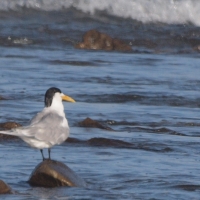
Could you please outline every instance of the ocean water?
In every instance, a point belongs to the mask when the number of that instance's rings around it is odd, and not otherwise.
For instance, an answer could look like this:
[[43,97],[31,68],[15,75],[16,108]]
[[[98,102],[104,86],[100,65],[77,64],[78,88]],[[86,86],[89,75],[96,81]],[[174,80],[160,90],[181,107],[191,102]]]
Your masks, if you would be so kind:
[[[0,96],[5,99],[0,101],[0,123],[12,121],[25,125],[44,105],[44,94],[48,88],[54,86],[60,88],[63,92],[76,100],[76,104],[64,103],[65,109],[71,132],[70,137],[74,139],[52,148],[52,158],[66,164],[88,183],[86,188],[41,188],[28,186],[27,181],[32,171],[41,160],[41,155],[39,151],[29,147],[21,140],[0,141],[0,178],[10,185],[15,193],[10,195],[1,195],[0,199],[18,200],[33,199],[56,199],[60,200],[77,199],[165,199],[198,200],[200,193],[200,176],[199,172],[200,164],[200,66],[199,54],[200,46],[200,16],[199,12],[200,2],[196,0],[150,0],[100,1],[78,0],[74,1],[60,0],[56,1],[44,0],[0,0]],[[73,45],[82,40],[82,34],[91,29],[95,29],[121,39],[132,47],[132,52],[100,51],[75,49]],[[87,117],[91,118],[113,129],[112,131],[95,128],[88,128],[80,127],[79,123]]]

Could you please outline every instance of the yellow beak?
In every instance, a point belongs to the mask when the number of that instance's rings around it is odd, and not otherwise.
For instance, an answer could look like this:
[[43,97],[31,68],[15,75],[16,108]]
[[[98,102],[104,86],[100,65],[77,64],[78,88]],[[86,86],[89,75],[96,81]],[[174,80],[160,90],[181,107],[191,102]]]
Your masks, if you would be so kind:
[[75,100],[70,97],[66,95],[63,95],[62,98],[62,100],[70,102],[73,102],[74,104]]

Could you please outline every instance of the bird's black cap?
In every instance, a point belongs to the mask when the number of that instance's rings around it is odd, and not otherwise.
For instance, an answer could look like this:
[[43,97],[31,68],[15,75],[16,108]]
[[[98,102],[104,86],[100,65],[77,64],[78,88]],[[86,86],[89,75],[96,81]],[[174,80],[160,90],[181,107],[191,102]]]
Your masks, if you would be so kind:
[[44,98],[45,105],[46,107],[50,107],[51,106],[54,94],[57,92],[61,93],[61,90],[55,87],[52,87],[48,89],[45,94],[45,100]]

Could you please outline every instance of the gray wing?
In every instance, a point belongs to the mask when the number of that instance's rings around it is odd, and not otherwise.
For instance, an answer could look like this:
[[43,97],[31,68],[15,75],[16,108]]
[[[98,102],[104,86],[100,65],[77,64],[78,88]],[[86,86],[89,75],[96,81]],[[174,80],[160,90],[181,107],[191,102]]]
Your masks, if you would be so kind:
[[41,118],[45,116],[46,114],[44,111],[43,109],[43,111],[38,113],[33,117],[29,123],[31,125],[32,125],[39,122],[41,119]]
[[65,127],[60,124],[62,124],[64,119],[56,113],[54,112],[49,112],[47,113],[38,113],[31,121],[30,125],[26,127],[23,128],[23,133],[24,136],[33,137],[39,140],[48,142],[52,144],[59,144],[65,140],[68,137],[69,133],[69,126]]

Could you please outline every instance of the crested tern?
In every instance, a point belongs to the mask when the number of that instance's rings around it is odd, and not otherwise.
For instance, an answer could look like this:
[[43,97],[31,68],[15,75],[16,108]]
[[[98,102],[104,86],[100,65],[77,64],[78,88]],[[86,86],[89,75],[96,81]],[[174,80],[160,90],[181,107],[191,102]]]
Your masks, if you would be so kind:
[[43,160],[45,160],[43,153],[43,148],[48,148],[49,159],[51,159],[50,155],[50,151],[52,146],[61,144],[68,138],[69,134],[69,129],[68,122],[65,116],[62,100],[70,102],[75,102],[75,100],[68,96],[62,93],[61,90],[55,87],[51,87],[46,91],[44,100],[45,106],[43,110],[35,115],[30,121],[29,125],[22,127],[12,129],[8,131],[0,131],[0,133],[10,135],[17,136],[34,148],[40,149],[42,156]]

